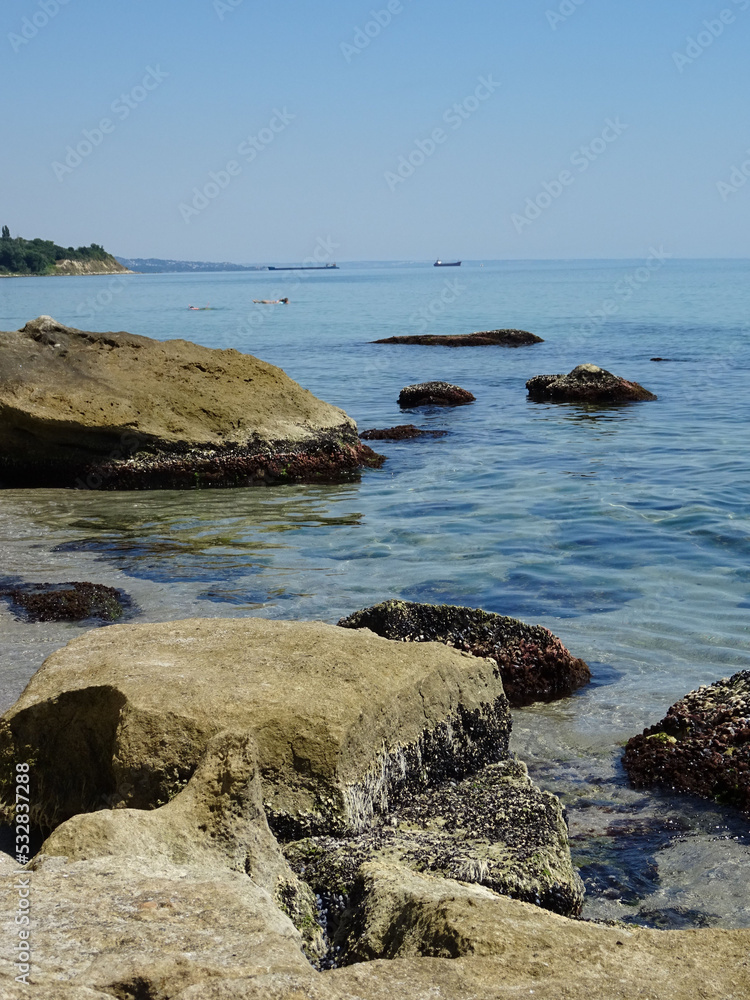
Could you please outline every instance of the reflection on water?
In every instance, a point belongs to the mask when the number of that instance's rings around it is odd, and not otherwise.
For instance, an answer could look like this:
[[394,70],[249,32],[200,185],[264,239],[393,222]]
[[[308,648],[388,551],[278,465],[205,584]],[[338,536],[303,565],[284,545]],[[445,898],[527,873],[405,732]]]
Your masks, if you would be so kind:
[[527,399],[529,409],[533,407],[537,412],[532,412],[532,416],[545,420],[574,422],[593,425],[603,433],[614,433],[625,420],[637,418],[637,410],[644,404],[640,402],[611,403],[607,404],[571,402],[552,402]]
[[284,538],[288,532],[358,526],[362,516],[359,512],[335,512],[335,505],[349,500],[353,493],[346,488],[302,489],[298,487],[280,487],[276,489],[140,493],[135,504],[131,493],[66,493],[63,509],[56,518],[58,527],[81,535],[54,545],[52,553],[89,553],[132,577],[164,583],[224,581],[260,572],[278,562],[282,551],[291,548]]

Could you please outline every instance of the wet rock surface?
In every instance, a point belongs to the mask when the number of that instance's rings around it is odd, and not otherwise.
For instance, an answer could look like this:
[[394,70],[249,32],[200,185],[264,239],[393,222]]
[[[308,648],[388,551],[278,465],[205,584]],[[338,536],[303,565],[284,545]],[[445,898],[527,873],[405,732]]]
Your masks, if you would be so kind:
[[691,692],[672,706],[661,721],[628,741],[623,758],[624,765],[632,784],[637,787],[659,786],[679,790],[733,805],[750,815],[750,670],[741,672]]
[[92,619],[105,623],[116,621],[132,611],[133,606],[131,600],[122,590],[88,582],[68,582],[64,583],[17,583],[4,586],[0,583],[0,599],[6,600],[16,617],[28,623],[54,621],[81,621]]
[[590,670],[585,662],[572,656],[559,639],[542,626],[529,625],[512,618],[481,610],[449,605],[434,605],[400,601],[388,601],[354,613],[338,622],[339,627],[368,629],[385,638],[407,642],[439,641],[478,656],[491,658],[497,663],[505,692],[512,708],[538,701],[548,701],[567,696],[591,680]]
[[391,428],[366,430],[360,433],[360,440],[403,440],[421,437],[441,437],[446,435],[448,431],[442,430],[429,430],[421,429],[412,424],[398,425]]
[[458,335],[417,335],[397,336],[377,340],[372,343],[381,344],[414,344],[428,346],[462,347],[467,346],[498,346],[514,348],[543,342],[543,339],[529,332],[515,329],[499,329],[495,330]]
[[394,804],[380,826],[350,838],[317,837],[287,844],[283,852],[297,875],[311,886],[319,901],[323,925],[331,945],[329,960],[341,964],[362,959],[349,938],[357,936],[361,911],[367,904],[367,889],[362,880],[362,866],[372,863],[398,863],[410,871],[480,885],[497,892],[567,915],[579,914],[583,901],[583,886],[570,861],[567,830],[558,798],[532,784],[523,763],[508,758],[460,781],[450,781],[421,793],[413,794]]
[[615,403],[645,400],[655,400],[657,397],[638,383],[627,380],[591,364],[581,364],[567,374],[539,375],[526,382],[529,398],[539,401],[600,403]]
[[458,386],[442,381],[425,382],[404,387],[399,394],[398,403],[403,408],[431,405],[436,406],[454,406],[463,405],[474,402],[476,398],[472,393]]
[[234,350],[215,350],[180,340],[161,342],[123,332],[87,332],[65,326],[43,315],[16,332],[0,332],[0,487],[73,487],[81,489],[156,489],[234,486],[295,481],[331,481],[356,474],[361,468],[381,465],[384,459],[359,441],[355,424],[343,411],[320,400],[289,378],[281,369]]

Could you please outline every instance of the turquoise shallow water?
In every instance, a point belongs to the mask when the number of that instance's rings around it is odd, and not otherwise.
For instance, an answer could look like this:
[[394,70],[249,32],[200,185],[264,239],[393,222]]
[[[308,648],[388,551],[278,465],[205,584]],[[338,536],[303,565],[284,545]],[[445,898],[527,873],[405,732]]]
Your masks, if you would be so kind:
[[[124,588],[133,596],[143,622],[182,617],[256,615],[330,620],[387,597],[471,605],[545,624],[592,667],[596,682],[570,700],[516,712],[514,745],[540,783],[561,795],[568,806],[574,850],[590,890],[586,914],[647,922],[661,926],[750,926],[750,823],[735,813],[681,798],[628,790],[619,763],[621,745],[690,689],[750,666],[750,481],[748,445],[750,350],[750,261],[669,261],[647,270],[643,261],[471,263],[447,272],[424,265],[352,266],[314,275],[250,273],[1,280],[0,329],[14,329],[40,313],[89,329],[123,329],[162,339],[181,336],[210,346],[234,347],[279,365],[315,394],[344,408],[362,428],[408,422],[449,432],[444,438],[377,444],[389,461],[354,484],[208,492],[115,494],[59,491],[10,491],[0,494],[0,573],[35,580],[89,579]],[[605,409],[530,403],[523,383],[537,373],[565,371],[587,360],[641,382],[660,397],[657,402]],[[0,704],[10,705],[47,653],[80,632],[80,626],[20,624],[0,606]],[[544,343],[521,349],[456,349],[372,345],[377,337],[417,332],[461,333],[516,326],[542,335]],[[478,401],[470,407],[403,414],[395,403],[403,384],[443,378],[472,390]],[[290,296],[289,307],[253,307],[251,299]],[[187,304],[212,304],[212,311],[188,313]]]

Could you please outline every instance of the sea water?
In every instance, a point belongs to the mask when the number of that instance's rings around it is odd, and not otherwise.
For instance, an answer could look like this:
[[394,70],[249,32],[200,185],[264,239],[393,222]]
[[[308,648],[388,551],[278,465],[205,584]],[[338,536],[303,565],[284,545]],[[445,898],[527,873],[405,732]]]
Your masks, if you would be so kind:
[[[639,261],[471,262],[445,270],[422,263],[343,265],[338,270],[0,279],[0,329],[15,329],[42,312],[72,326],[186,340],[256,354],[356,419],[361,429],[411,422],[447,435],[375,444],[388,462],[343,485],[167,492],[106,493],[56,490],[11,490],[0,493],[0,576],[35,581],[91,580],[126,590],[136,604],[135,621],[234,616],[335,620],[357,609],[390,598],[469,605],[546,625],[592,667],[593,683],[570,699],[515,711],[513,746],[539,784],[559,794],[567,808],[573,852],[589,891],[585,915],[663,926],[750,926],[750,820],[730,809],[667,792],[630,790],[620,763],[623,745],[692,688],[750,667],[750,473],[749,469],[750,261],[672,261],[657,248]],[[647,386],[659,401],[604,408],[529,402],[524,383],[535,374],[562,372],[589,361]],[[80,633],[84,625],[22,624],[0,603],[0,710],[10,706],[46,655]],[[379,337],[419,333],[457,334],[503,327],[533,331],[545,342],[520,349],[373,345]],[[402,385],[436,379],[454,381],[477,396],[472,406],[401,412],[396,401]],[[252,299],[284,297],[290,305],[259,306]]]

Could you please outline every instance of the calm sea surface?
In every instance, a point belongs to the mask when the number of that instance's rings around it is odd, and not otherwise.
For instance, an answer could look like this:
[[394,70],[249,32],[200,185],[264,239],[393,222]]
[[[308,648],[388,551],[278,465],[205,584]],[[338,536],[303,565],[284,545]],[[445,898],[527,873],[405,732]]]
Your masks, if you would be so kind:
[[[539,784],[560,794],[568,809],[574,855],[589,889],[586,915],[668,926],[750,926],[750,822],[737,813],[673,795],[629,790],[619,760],[625,740],[661,718],[670,704],[693,688],[750,667],[750,391],[750,261],[644,261],[470,263],[448,271],[414,263],[387,267],[345,265],[329,273],[242,273],[0,280],[0,329],[15,329],[43,312],[68,325],[187,340],[257,354],[356,419],[361,429],[408,422],[449,432],[444,438],[377,444],[389,461],[354,484],[198,492],[104,493],[48,490],[0,492],[0,576],[35,580],[92,580],[126,589],[140,608],[135,621],[250,615],[334,621],[356,609],[391,597],[471,605],[546,625],[593,668],[594,683],[571,699],[514,713],[514,745]],[[535,374],[567,371],[581,362],[593,362],[646,385],[659,401],[605,409],[530,403],[523,384]],[[21,624],[0,604],[0,709],[11,705],[46,655],[82,632],[79,625]],[[530,329],[546,342],[517,350],[372,345],[375,338],[410,333],[463,333],[500,327]],[[454,381],[478,397],[471,407],[402,413],[395,402],[403,384],[434,379]],[[252,298],[291,297],[289,307],[253,307]],[[188,312],[187,304],[212,305],[212,311]]]

